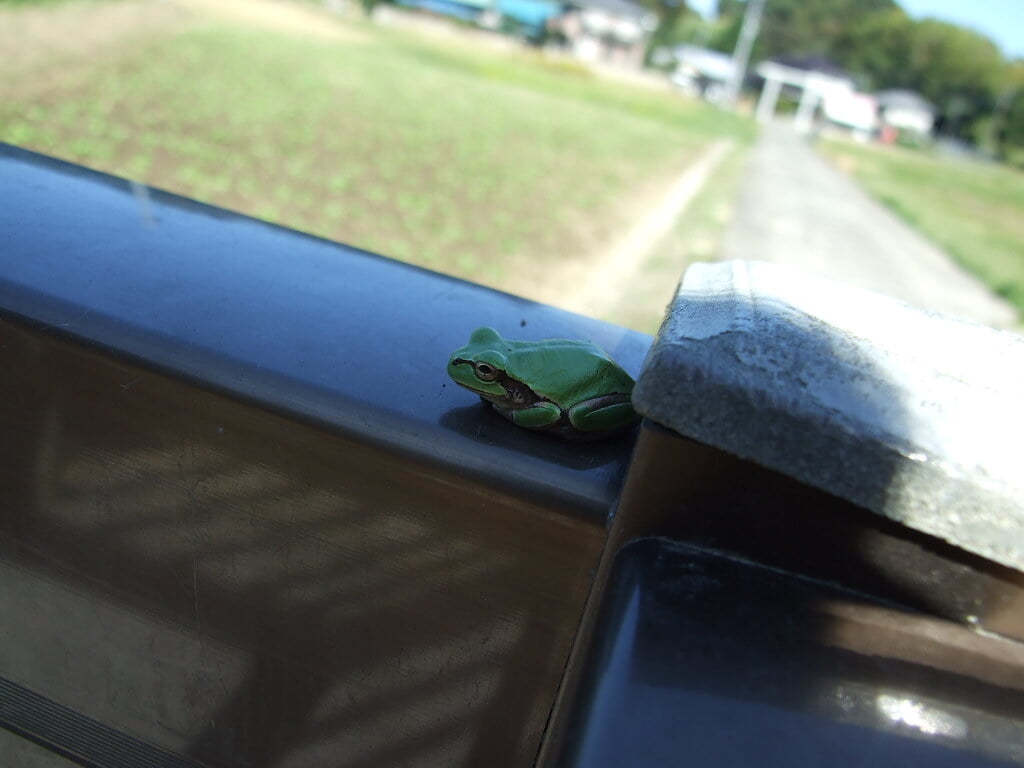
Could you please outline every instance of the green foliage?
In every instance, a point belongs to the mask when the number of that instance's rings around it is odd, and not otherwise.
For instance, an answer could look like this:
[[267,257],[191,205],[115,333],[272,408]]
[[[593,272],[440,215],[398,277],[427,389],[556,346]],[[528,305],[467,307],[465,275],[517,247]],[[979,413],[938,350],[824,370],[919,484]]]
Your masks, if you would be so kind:
[[676,30],[678,25],[687,14],[687,6],[685,0],[640,0],[641,4],[645,5],[653,11],[657,18],[657,25],[650,38],[648,50],[652,51],[658,47],[669,46],[676,43]]
[[690,44],[707,47],[717,31],[717,22],[706,20],[695,12],[689,12],[680,17],[671,32],[671,44]]
[[831,54],[851,72],[861,74],[865,79],[864,85],[869,88],[909,87],[908,53],[914,33],[914,23],[899,7],[863,15],[857,23],[851,24],[837,37]]
[[[729,15],[722,15],[708,41],[707,46],[712,49],[732,54],[737,45],[742,24],[742,13]],[[753,58],[751,63],[756,63],[759,59]]]
[[998,85],[1005,62],[995,44],[976,32],[935,20],[926,19],[915,23],[908,53],[909,86],[919,91],[943,110],[949,133],[964,136],[969,135],[970,125],[994,106]]
[[866,146],[835,142],[823,144],[824,151],[842,167],[850,171],[871,193],[888,205],[1024,313],[1024,216],[1024,173],[1003,166],[953,159],[921,151]]
[[990,125],[990,149],[1004,160],[1024,168],[1024,59],[1018,59],[1007,66],[1004,71]]
[[869,16],[853,27],[840,39],[835,51],[836,58],[849,70],[867,74],[870,84],[879,87],[899,87],[917,91],[934,103],[944,113],[944,133],[967,137],[978,130],[977,123],[993,109],[1006,65],[997,47],[987,38],[971,30],[933,19],[911,20],[900,10]]
[[[688,9],[678,14],[674,19],[659,25],[656,38],[649,47],[649,55],[659,48],[672,47],[677,45],[686,44],[714,48],[715,42],[721,35],[722,22],[715,19],[706,19],[694,11]],[[660,67],[669,70],[674,68],[674,64],[668,64]],[[654,62],[649,61],[647,66],[654,66]]]
[[[768,0],[764,7],[760,30],[752,55],[752,61],[786,55],[807,56],[831,56],[839,39],[851,27],[867,16],[896,9],[895,0]],[[719,7],[720,14],[731,22],[729,34],[723,36],[720,42],[725,44],[730,36],[734,45],[746,4],[731,0],[720,0]]]

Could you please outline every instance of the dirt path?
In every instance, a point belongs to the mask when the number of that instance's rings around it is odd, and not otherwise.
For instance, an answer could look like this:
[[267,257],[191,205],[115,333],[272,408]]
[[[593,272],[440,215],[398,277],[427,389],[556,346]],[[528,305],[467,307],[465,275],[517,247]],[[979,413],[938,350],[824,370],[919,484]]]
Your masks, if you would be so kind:
[[658,242],[666,236],[680,216],[702,188],[709,175],[717,168],[733,146],[729,140],[718,140],[712,144],[677,178],[658,203],[642,218],[594,259],[589,266],[588,278],[579,282],[571,292],[562,294],[556,303],[562,308],[596,317],[604,315],[621,297],[624,285],[640,270]]
[[100,3],[83,1],[52,5],[0,7],[0,79],[0,92],[17,92],[23,80],[32,80],[35,90],[49,80],[59,78],[76,60],[97,58],[109,53],[118,53],[126,43],[147,39],[181,27],[190,18],[187,11],[173,3],[136,2]]
[[203,16],[270,29],[277,31],[321,39],[351,41],[358,40],[360,36],[357,31],[341,25],[325,10],[300,3],[288,3],[281,0],[169,0],[174,4]]
[[804,139],[795,134],[788,123],[767,124],[749,158],[733,221],[726,233],[721,258],[777,262],[894,297],[919,307],[1001,328],[1013,328],[1018,321],[1015,310],[925,238],[819,157]]

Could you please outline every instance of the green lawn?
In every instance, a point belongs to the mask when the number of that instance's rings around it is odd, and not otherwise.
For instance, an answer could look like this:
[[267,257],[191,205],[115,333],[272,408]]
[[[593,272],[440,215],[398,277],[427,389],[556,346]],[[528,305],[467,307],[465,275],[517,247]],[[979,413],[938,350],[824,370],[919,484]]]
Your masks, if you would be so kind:
[[434,41],[357,22],[331,21],[352,31],[349,40],[317,40],[217,22],[199,22],[77,62],[33,87],[31,72],[0,98],[0,139],[374,251],[527,295],[551,259],[584,259],[639,214],[629,206],[632,191],[675,172],[716,134],[749,138],[750,124],[671,94],[600,80],[567,61],[550,61],[525,51],[496,51]]
[[1024,313],[1024,172],[1007,167],[940,156],[932,153],[892,147],[873,147],[835,141],[820,144],[822,150],[838,167],[852,174],[877,198],[890,207]]

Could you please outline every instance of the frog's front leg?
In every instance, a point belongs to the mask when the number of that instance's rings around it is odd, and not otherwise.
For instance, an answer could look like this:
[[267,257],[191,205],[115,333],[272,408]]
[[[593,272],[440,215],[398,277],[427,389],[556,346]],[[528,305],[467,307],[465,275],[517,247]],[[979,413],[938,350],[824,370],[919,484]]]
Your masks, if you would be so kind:
[[518,426],[533,429],[543,428],[559,423],[563,412],[556,404],[549,402],[539,402],[529,407],[520,409],[513,409],[503,408],[495,405],[495,410]]
[[630,394],[613,394],[592,398],[579,403],[569,409],[568,414],[570,423],[580,431],[601,431],[621,429],[636,424],[640,418],[632,406]]

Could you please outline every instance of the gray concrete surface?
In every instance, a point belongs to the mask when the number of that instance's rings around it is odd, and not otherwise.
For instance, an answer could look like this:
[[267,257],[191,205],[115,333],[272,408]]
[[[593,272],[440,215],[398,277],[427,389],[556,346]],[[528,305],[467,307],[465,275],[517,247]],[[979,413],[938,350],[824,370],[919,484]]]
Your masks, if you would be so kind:
[[760,139],[752,151],[733,220],[724,238],[721,258],[767,261],[796,267],[804,271],[894,297],[918,307],[1001,328],[1012,328],[1019,322],[1015,310],[956,264],[945,254],[817,155],[807,139],[796,134],[788,121],[765,124]]
[[1024,337],[916,309],[896,300],[779,265],[753,262],[694,264],[688,271],[642,370],[633,398],[639,413],[682,434],[774,469],[991,560],[1024,570],[1024,474],[1020,468],[1020,443],[1024,429]]

